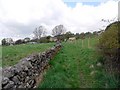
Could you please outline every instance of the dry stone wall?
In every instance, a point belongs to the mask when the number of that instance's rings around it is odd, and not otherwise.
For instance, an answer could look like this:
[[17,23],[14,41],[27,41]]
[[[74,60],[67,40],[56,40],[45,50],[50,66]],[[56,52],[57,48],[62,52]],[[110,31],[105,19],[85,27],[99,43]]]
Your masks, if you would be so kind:
[[41,74],[44,69],[48,64],[49,62],[56,54],[61,48],[61,44],[57,44],[49,50],[45,51],[45,52],[32,55],[29,56],[21,60],[20,61],[19,63],[13,66],[5,68],[3,68],[2,73],[3,73],[2,78],[2,88],[5,89],[5,88],[13,90],[13,88],[35,88],[36,86],[36,77],[37,77]]

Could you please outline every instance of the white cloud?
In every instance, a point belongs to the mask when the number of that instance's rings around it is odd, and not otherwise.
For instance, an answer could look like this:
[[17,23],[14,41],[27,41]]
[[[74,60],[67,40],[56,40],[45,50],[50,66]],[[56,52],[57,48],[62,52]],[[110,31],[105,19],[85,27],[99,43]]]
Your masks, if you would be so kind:
[[103,24],[101,21],[101,19],[112,19],[117,16],[118,12],[118,3],[115,1],[108,1],[97,6],[85,5],[84,5],[81,3],[77,3],[75,7],[73,8],[67,6],[63,1],[64,0],[0,0],[0,38],[9,37],[16,38],[14,39],[18,38],[18,35],[22,38],[29,36],[31,37],[33,36],[32,33],[34,29],[35,28],[42,24],[43,25],[47,28],[48,31],[46,31],[50,34],[52,29],[55,25],[62,24],[67,28],[67,30],[75,33],[77,32],[79,33],[94,30],[94,31],[97,30],[103,26]]

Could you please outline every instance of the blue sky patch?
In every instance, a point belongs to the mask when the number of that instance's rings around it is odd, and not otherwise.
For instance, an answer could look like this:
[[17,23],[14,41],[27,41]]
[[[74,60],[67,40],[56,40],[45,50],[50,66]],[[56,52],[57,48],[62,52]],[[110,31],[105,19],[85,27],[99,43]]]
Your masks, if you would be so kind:
[[70,7],[74,8],[76,6],[76,2],[65,2],[65,5],[66,3],[68,7]]
[[[83,5],[88,5],[97,6],[101,3],[99,2],[82,2]],[[74,8],[75,7],[77,2],[63,2],[69,7]]]
[[82,1],[83,5],[88,5],[97,6],[101,3],[99,2],[83,2]]

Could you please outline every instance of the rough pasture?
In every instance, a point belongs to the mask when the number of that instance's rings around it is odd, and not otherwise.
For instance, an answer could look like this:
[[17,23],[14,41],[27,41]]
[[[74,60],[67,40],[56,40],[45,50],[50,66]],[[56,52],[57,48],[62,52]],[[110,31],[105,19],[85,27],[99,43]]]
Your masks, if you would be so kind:
[[44,50],[48,49],[54,45],[54,43],[48,43],[46,44],[27,44],[23,45],[25,44],[20,45],[10,46],[3,46],[2,49],[2,65],[3,67],[8,66],[10,66],[18,63],[20,59],[21,59],[31,54],[46,51]]
[[[90,39],[89,48],[88,47],[88,39],[84,39],[82,43],[82,40],[78,40],[71,42],[62,43],[63,47],[61,51],[55,57],[51,62],[50,60],[50,68],[44,73],[44,77],[42,81],[42,83],[40,83],[39,88],[101,88],[116,87],[116,80],[113,79],[112,76],[108,75],[103,68],[103,67],[100,62],[100,60],[103,58],[96,52],[95,47],[95,46],[98,40],[97,38],[92,38]],[[82,45],[83,43],[83,47]]]

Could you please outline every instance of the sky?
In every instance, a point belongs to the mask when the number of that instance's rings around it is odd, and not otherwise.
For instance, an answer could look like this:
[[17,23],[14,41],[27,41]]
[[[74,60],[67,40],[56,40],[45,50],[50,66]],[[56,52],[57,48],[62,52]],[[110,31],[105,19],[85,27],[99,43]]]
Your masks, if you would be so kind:
[[51,35],[52,30],[56,25],[63,24],[67,30],[68,31],[70,31],[74,33],[79,33],[91,31],[91,32],[96,31],[98,31],[103,28],[109,24],[107,22],[103,22],[101,21],[102,19],[109,20],[107,19],[111,20],[118,17],[118,1],[114,0],[104,0],[106,1],[100,0],[102,1],[98,0],[88,0],[85,2],[79,0],[0,0],[0,40],[4,38],[13,38],[13,40],[15,40],[27,37],[33,38],[33,32],[35,29],[35,28],[40,26],[41,25],[42,25],[48,30],[46,31],[48,35]]

